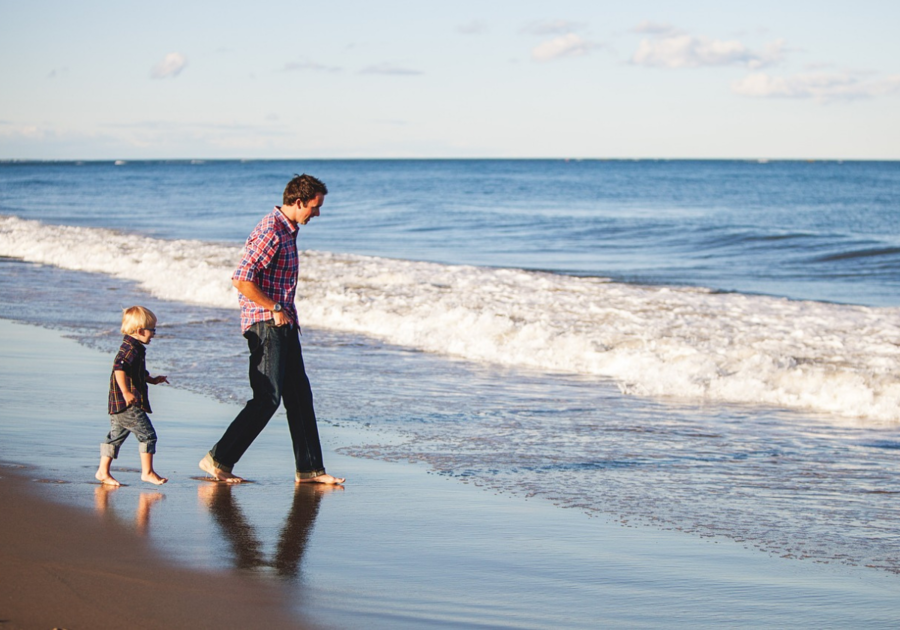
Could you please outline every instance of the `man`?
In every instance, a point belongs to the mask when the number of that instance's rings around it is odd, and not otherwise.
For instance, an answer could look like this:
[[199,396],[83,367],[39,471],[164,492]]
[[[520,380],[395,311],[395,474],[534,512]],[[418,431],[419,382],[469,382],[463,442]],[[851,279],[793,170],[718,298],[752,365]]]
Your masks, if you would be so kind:
[[300,328],[294,301],[299,267],[296,239],[299,225],[306,225],[311,218],[319,216],[327,190],[326,185],[314,177],[305,174],[293,177],[284,190],[283,203],[260,221],[245,243],[241,261],[231,280],[239,293],[242,332],[250,348],[250,381],[253,397],[236,417],[220,439],[198,465],[216,480],[239,484],[243,479],[232,474],[233,467],[266,425],[283,400],[285,406],[295,457],[297,483],[342,484],[345,480],[325,473],[310,385],[304,368],[299,337]]

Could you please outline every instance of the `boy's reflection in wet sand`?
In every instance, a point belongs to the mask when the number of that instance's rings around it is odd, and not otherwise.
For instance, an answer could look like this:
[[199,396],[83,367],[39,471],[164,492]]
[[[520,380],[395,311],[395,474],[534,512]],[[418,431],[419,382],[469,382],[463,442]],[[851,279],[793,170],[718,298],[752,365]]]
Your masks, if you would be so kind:
[[198,498],[209,510],[233,550],[235,568],[245,570],[256,570],[262,568],[272,568],[279,577],[293,579],[298,578],[303,555],[317,515],[322,496],[326,493],[344,489],[340,486],[320,484],[295,484],[293,500],[279,538],[275,556],[271,561],[266,559],[260,542],[252,525],[248,522],[233,495],[234,485],[225,483],[202,484],[198,489]]
[[[136,531],[142,535],[146,535],[149,527],[151,509],[156,503],[165,498],[165,495],[158,492],[141,492],[139,496],[138,506],[135,515],[135,521]],[[110,505],[110,496],[119,489],[119,486],[114,486],[101,484],[95,488],[95,508],[98,513],[105,515],[114,514],[111,510]]]

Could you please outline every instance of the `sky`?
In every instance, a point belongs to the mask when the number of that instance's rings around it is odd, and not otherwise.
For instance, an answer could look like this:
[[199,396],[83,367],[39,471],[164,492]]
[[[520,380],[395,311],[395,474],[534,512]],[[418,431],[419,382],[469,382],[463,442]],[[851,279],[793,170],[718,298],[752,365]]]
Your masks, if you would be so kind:
[[883,0],[611,2],[601,0],[405,2],[368,0],[216,2],[184,0],[171,2],[0,0],[0,160],[391,158],[607,158],[900,159],[900,2]]

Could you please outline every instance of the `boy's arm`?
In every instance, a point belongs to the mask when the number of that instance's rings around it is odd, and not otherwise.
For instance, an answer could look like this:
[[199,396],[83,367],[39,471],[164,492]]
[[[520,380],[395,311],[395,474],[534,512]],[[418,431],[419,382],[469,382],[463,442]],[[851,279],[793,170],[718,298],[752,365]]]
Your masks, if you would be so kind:
[[127,405],[129,406],[133,404],[135,400],[135,396],[130,392],[130,380],[125,371],[116,369],[114,372],[116,383]]
[[167,383],[168,384],[169,382],[166,375],[159,375],[155,377],[147,377],[147,382],[151,384]]

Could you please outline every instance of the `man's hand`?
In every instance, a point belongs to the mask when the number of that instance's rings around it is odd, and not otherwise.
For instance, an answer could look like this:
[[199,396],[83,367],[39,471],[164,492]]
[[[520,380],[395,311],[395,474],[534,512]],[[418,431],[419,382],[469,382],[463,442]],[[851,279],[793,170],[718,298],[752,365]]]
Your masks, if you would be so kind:
[[284,311],[278,312],[274,311],[276,301],[261,291],[258,285],[251,281],[233,279],[232,282],[236,289],[243,295],[263,308],[272,312],[275,325],[280,326],[288,325],[292,322],[289,317]]
[[[281,326],[290,325],[292,322],[290,318],[283,310],[279,312],[273,310],[277,302],[261,291],[256,283],[249,281],[232,279],[232,284],[243,295],[260,306],[272,312],[275,326]],[[298,322],[298,332],[302,333]]]
[[284,311],[273,311],[273,320],[276,326],[280,326],[289,325],[291,321]]

